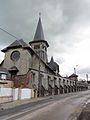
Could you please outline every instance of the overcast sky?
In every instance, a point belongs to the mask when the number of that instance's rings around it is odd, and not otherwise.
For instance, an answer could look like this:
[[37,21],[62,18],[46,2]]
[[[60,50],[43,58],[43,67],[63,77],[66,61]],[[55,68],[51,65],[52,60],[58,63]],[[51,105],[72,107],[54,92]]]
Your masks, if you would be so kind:
[[[60,65],[60,74],[63,75],[69,75],[73,73],[74,66],[75,68],[76,66],[77,75],[78,73],[81,78],[85,78],[86,73],[90,76],[90,58],[89,54],[90,48],[90,0],[0,0],[0,27],[6,30],[14,35],[20,39],[21,37],[27,43],[33,39],[38,21],[39,13],[40,11],[42,14],[42,21],[44,32],[45,39],[47,40],[50,46],[48,50],[48,59],[50,60],[50,56],[54,56],[54,60]],[[0,30],[0,50],[7,46],[16,40],[12,37]],[[0,63],[3,59],[4,54],[0,52]]]

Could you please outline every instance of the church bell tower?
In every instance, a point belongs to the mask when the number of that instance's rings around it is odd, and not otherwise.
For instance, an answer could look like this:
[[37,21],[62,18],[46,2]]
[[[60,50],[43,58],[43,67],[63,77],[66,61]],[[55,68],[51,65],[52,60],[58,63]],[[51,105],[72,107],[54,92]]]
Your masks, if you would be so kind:
[[38,23],[34,37],[33,41],[29,42],[29,43],[31,46],[40,57],[46,64],[48,62],[47,57],[47,49],[49,46],[48,42],[46,41],[44,36],[42,24],[41,19],[41,15],[39,15],[39,19]]

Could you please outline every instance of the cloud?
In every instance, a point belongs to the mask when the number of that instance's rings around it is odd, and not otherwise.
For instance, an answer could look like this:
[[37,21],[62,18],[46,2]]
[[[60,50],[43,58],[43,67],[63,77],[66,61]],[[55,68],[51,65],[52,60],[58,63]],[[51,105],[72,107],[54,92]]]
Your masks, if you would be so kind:
[[85,67],[85,68],[79,70],[78,73],[81,74],[90,74],[90,65],[89,67]]
[[90,80],[90,66],[85,66],[87,67],[84,67],[78,70],[78,73],[80,77],[79,78],[81,77],[87,80],[86,74],[87,76],[87,73]]
[[[88,5],[88,1],[85,2],[85,0],[67,0],[69,1],[63,0],[55,0],[57,1],[52,0],[46,1],[48,0],[43,0],[43,2],[40,0],[26,0],[28,1],[22,0],[12,0],[14,1],[6,0],[8,1],[3,0],[0,5],[0,15],[1,15],[0,19],[0,23],[2,28],[5,28],[10,32],[20,38],[24,38],[26,41],[27,42],[31,41],[33,38],[34,30],[35,32],[36,23],[38,19],[38,13],[42,11],[43,26],[44,24],[46,36],[50,42],[51,40],[52,42],[53,37],[57,36],[61,36],[69,33],[71,29],[75,29],[73,27],[74,23],[80,23],[83,21],[85,22],[89,13],[90,6]],[[5,40],[7,45],[8,42],[6,41],[10,41],[9,43],[10,43],[15,39],[8,36],[8,37],[3,33],[2,37],[3,36],[6,36],[2,38],[0,42],[1,42],[4,44],[3,40]],[[61,39],[65,44],[66,42],[66,40],[65,39]],[[88,20],[90,20],[89,18],[88,16]],[[83,18],[82,21],[81,20],[81,18]],[[6,40],[5,38],[6,38],[8,39]],[[60,41],[60,39],[58,40]]]

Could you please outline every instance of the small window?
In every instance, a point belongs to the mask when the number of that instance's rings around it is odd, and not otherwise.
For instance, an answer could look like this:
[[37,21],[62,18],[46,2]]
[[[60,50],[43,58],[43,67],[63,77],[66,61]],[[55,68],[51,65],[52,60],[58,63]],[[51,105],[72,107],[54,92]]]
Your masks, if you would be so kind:
[[16,61],[19,60],[20,56],[20,52],[19,51],[15,51],[13,52],[12,52],[10,57],[12,61]]
[[42,48],[43,50],[45,46],[43,45],[45,44],[42,44]]
[[42,45],[42,49],[45,49],[46,52],[47,50],[46,46]]
[[35,73],[31,74],[33,75],[32,78],[32,83],[35,84]]
[[54,76],[54,84],[56,84],[56,80],[57,80]]
[[40,49],[40,45],[34,45],[34,49]]
[[63,79],[63,83],[65,83],[65,79]]
[[45,60],[44,59],[44,51],[41,51],[40,54],[41,59]]
[[61,81],[60,77],[59,80],[59,86],[61,82]]
[[47,76],[48,82],[48,86],[50,82],[50,76]]
[[45,46],[45,51],[47,51],[47,48]]
[[6,74],[2,74],[1,77],[2,80],[6,80]]

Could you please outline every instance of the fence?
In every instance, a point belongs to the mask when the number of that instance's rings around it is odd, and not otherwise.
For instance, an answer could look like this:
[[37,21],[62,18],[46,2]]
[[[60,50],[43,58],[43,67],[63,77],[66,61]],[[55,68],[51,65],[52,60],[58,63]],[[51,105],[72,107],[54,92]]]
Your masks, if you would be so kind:
[[14,88],[0,88],[0,103],[9,102],[15,100],[21,100],[26,99],[30,99],[34,96],[33,95],[32,89],[26,88],[22,89],[18,88],[12,89]]

